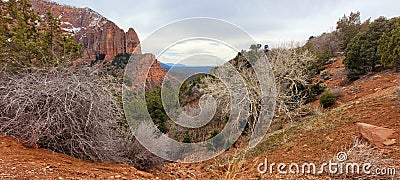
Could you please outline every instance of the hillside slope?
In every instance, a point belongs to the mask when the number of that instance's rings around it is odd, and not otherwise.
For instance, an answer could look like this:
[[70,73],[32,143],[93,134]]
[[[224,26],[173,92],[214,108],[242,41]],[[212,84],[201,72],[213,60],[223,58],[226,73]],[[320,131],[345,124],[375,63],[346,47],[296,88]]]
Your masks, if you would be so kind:
[[[46,150],[22,147],[16,140],[9,137],[0,137],[0,178],[34,178],[38,179],[49,178],[75,178],[92,179],[115,178],[138,179],[145,178],[155,179],[159,177],[163,179],[181,179],[185,178],[202,179],[220,178],[227,179],[279,179],[291,179],[295,178],[304,179],[328,179],[333,178],[326,174],[314,176],[310,175],[305,176],[299,175],[281,175],[276,173],[261,175],[257,170],[257,166],[267,158],[269,162],[282,163],[325,162],[334,158],[338,152],[349,150],[354,144],[354,139],[361,139],[357,128],[356,123],[361,122],[394,129],[396,132],[392,139],[400,140],[400,109],[400,93],[398,89],[400,81],[400,72],[386,71],[364,77],[354,82],[349,83],[343,74],[342,58],[328,66],[328,71],[333,74],[333,78],[325,83],[329,88],[340,88],[344,94],[331,109],[320,109],[318,100],[308,106],[317,109],[315,114],[293,123],[287,125],[282,129],[267,135],[261,143],[253,149],[248,149],[244,147],[232,148],[225,153],[212,160],[194,164],[168,163],[160,170],[153,170],[151,174],[139,171],[129,165],[113,165],[90,163]],[[361,148],[369,148],[367,152],[377,153],[376,162],[381,162],[385,165],[396,167],[399,171],[400,145],[397,141],[396,145],[379,148],[362,144]],[[337,178],[356,178],[340,176]]]
[[52,152],[52,151],[41,149],[23,147],[16,139],[9,137],[0,137],[0,179],[6,179],[10,178],[15,179],[92,179],[107,179],[114,178],[131,179],[150,178],[155,176],[148,173],[140,171],[131,166],[114,164],[112,165],[91,163],[62,154]]
[[[167,176],[173,178],[187,178],[208,179],[212,178],[233,179],[294,179],[331,179],[330,175],[324,174],[319,176],[285,175],[278,174],[275,169],[274,174],[268,174],[261,175],[257,170],[258,165],[268,159],[268,163],[296,163],[313,162],[317,163],[324,162],[334,159],[338,152],[347,151],[354,145],[355,139],[362,140],[357,128],[356,123],[360,122],[393,129],[397,132],[392,138],[400,141],[400,108],[400,93],[398,89],[400,82],[400,74],[389,70],[372,75],[365,76],[354,82],[348,82],[344,73],[343,58],[340,58],[326,68],[333,75],[332,79],[325,82],[329,89],[340,89],[344,95],[336,103],[334,107],[325,110],[320,108],[318,100],[306,106],[315,109],[316,113],[297,122],[288,124],[280,130],[268,134],[260,144],[252,150],[242,147],[238,149],[232,148],[224,154],[212,160],[200,163],[190,164],[173,163],[165,166],[163,170],[157,173],[158,176]],[[394,166],[399,170],[400,154],[400,143],[382,148],[371,147],[370,151],[380,155],[376,161],[390,161],[390,163],[383,163],[383,165]]]

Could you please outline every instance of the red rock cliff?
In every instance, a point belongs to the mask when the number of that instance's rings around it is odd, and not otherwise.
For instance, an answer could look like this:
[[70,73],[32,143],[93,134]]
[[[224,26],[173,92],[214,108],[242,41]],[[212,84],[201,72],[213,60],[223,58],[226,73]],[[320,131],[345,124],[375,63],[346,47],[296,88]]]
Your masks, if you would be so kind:
[[31,0],[34,9],[40,14],[46,14],[46,12],[50,10],[54,17],[58,17],[61,22],[63,30],[73,34],[76,40],[84,45],[83,59],[95,59],[97,53],[106,55],[105,60],[112,60],[118,53],[132,53],[141,54],[139,38],[133,28],[130,28],[126,33],[114,23],[96,12],[88,8],[79,8],[66,5],[62,5],[45,0]]
[[[129,65],[128,70],[127,72],[132,75],[132,73],[135,72],[133,77],[129,77],[133,79],[132,80],[133,84],[137,85],[141,84],[146,81],[145,86],[147,90],[151,90],[158,86],[162,85],[162,83],[166,76],[166,73],[156,59],[155,55],[146,53],[146,54],[136,56],[135,64],[133,64]],[[142,68],[145,67],[149,67],[149,65],[151,65],[150,69]],[[129,70],[133,71],[133,72],[129,72]]]
[[[45,0],[31,0],[34,9],[40,14],[44,15],[50,10],[54,17],[59,17],[63,30],[72,34],[79,43],[83,44],[84,48],[83,56],[83,60],[94,60],[97,53],[106,55],[105,59],[111,61],[118,53],[127,53],[141,55],[140,41],[137,34],[133,28],[130,28],[126,33],[115,24],[98,13],[88,8],[79,8],[66,5],[62,5]],[[146,80],[146,89],[151,90],[161,85],[166,73],[152,54],[146,54],[142,60],[142,62],[138,62],[136,67],[142,70],[141,63],[147,63],[154,62],[152,66],[148,72],[144,70],[135,77],[134,78],[134,83],[141,82],[137,80],[145,78]],[[78,63],[84,61],[75,61]]]

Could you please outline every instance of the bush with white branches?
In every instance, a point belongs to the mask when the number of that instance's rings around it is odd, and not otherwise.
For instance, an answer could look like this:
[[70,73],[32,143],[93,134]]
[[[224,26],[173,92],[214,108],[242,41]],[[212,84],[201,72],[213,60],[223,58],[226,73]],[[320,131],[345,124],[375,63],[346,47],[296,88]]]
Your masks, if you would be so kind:
[[118,122],[122,116],[122,112],[117,100],[112,91],[117,86],[108,80],[69,73],[56,71],[52,72],[41,72],[25,73],[17,75],[13,75],[5,73],[1,73],[0,78],[0,134],[12,136],[20,139],[23,144],[29,146],[37,145],[58,152],[67,154],[79,158],[94,161],[108,161],[117,162],[126,161],[122,156],[121,147],[124,146],[124,138],[128,137],[126,133],[120,129]]

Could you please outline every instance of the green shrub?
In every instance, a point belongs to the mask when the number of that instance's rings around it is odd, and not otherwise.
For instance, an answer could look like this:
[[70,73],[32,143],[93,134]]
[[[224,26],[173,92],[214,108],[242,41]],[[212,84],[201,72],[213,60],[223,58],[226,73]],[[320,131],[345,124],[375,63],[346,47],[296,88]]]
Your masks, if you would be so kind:
[[354,81],[360,79],[360,76],[363,74],[352,71],[350,71],[347,75],[347,79],[351,81]]
[[191,143],[191,138],[189,134],[187,132],[184,136],[183,141],[181,142],[186,143]]
[[311,90],[312,94],[316,96],[321,94],[326,90],[326,86],[324,86],[319,83],[318,83],[316,84],[315,84],[311,86]]
[[324,92],[320,98],[320,102],[323,108],[327,108],[328,107],[333,106],[336,100],[336,96],[332,93],[330,91],[326,91],[325,94]]
[[112,66],[113,65],[118,68],[124,69],[127,64],[128,64],[129,60],[129,59],[131,56],[131,54],[123,53],[116,55],[113,60],[112,62]]
[[226,140],[224,136],[216,136],[216,137],[207,143],[207,149],[212,151],[219,150],[225,147],[226,144],[225,141]]
[[150,116],[155,124],[161,132],[166,133],[169,131],[168,124],[169,117],[168,117],[167,113],[166,113],[162,103],[161,93],[161,89],[162,88],[158,87],[157,88],[150,92],[146,92],[145,96],[146,98],[147,108],[150,115]]
[[211,132],[211,136],[210,139],[213,138],[219,134],[221,132],[217,129],[216,129]]

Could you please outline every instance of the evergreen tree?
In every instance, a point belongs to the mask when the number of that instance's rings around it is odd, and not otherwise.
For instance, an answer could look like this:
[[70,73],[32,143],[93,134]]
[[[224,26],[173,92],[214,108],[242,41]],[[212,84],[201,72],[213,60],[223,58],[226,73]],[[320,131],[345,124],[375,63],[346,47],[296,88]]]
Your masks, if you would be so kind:
[[384,46],[383,43],[386,43],[388,38],[387,35],[391,33],[391,30],[394,26],[394,20],[388,20],[384,17],[380,17],[373,22],[369,24],[366,28],[360,31],[348,44],[345,50],[346,58],[344,62],[347,69],[351,70],[353,75],[365,74],[367,71],[371,71],[376,70],[376,66],[382,62],[382,53],[378,53],[378,46]]
[[361,27],[360,12],[356,12],[356,13],[351,12],[349,16],[344,15],[337,23],[337,25],[336,29],[340,39],[341,49],[344,50],[347,46],[347,45],[358,33]]
[[0,1],[0,43],[0,63],[5,60],[3,59],[7,56],[8,52],[9,41],[11,37],[10,31],[8,27],[8,23],[9,25],[11,21],[11,19],[8,15],[7,9],[7,5],[5,1]]
[[29,1],[27,0],[9,0],[7,3],[8,14],[13,21],[9,25],[11,33],[11,36],[9,45],[11,50],[10,52],[11,57],[14,57],[18,60],[13,60],[13,62],[17,62],[17,64],[24,66],[30,66],[33,62],[40,54],[40,42],[39,33],[37,28],[37,24],[39,20],[37,15],[33,11]]
[[169,118],[164,109],[164,107],[162,103],[163,102],[161,96],[161,89],[162,88],[158,87],[156,89],[150,92],[146,92],[146,98],[147,108],[153,121],[157,126],[161,132],[166,133],[168,132],[167,123],[169,119]]
[[3,66],[8,65],[10,69],[16,69],[34,66],[44,68],[50,68],[55,67],[68,60],[73,60],[81,56],[82,47],[75,42],[72,37],[62,32],[61,25],[58,19],[53,17],[49,11],[42,20],[33,10],[29,0],[10,0],[8,1],[1,1],[0,5],[1,9],[0,30],[1,36],[0,43],[1,47],[0,62]]
[[380,17],[377,19],[372,23],[370,25],[367,32],[365,33],[364,42],[363,41],[365,48],[362,52],[365,54],[362,54],[363,58],[366,59],[364,66],[372,70],[375,70],[376,65],[379,64],[380,57],[377,51],[378,51],[379,40],[384,33],[388,31],[385,27],[388,21],[385,17]]
[[75,59],[81,56],[82,49],[81,45],[76,44],[70,35],[63,34],[60,21],[56,18],[48,11],[44,20],[42,22],[46,25],[42,28],[42,32],[43,39],[42,37],[43,44],[42,46],[47,48],[48,50],[47,60],[45,59],[42,60],[43,65],[47,63],[48,65],[57,66],[62,63],[69,59]]
[[378,52],[381,57],[380,56],[380,61],[384,67],[392,67],[396,69],[398,72],[400,69],[400,24],[398,24],[396,28],[391,31],[389,35],[385,32],[379,41]]

